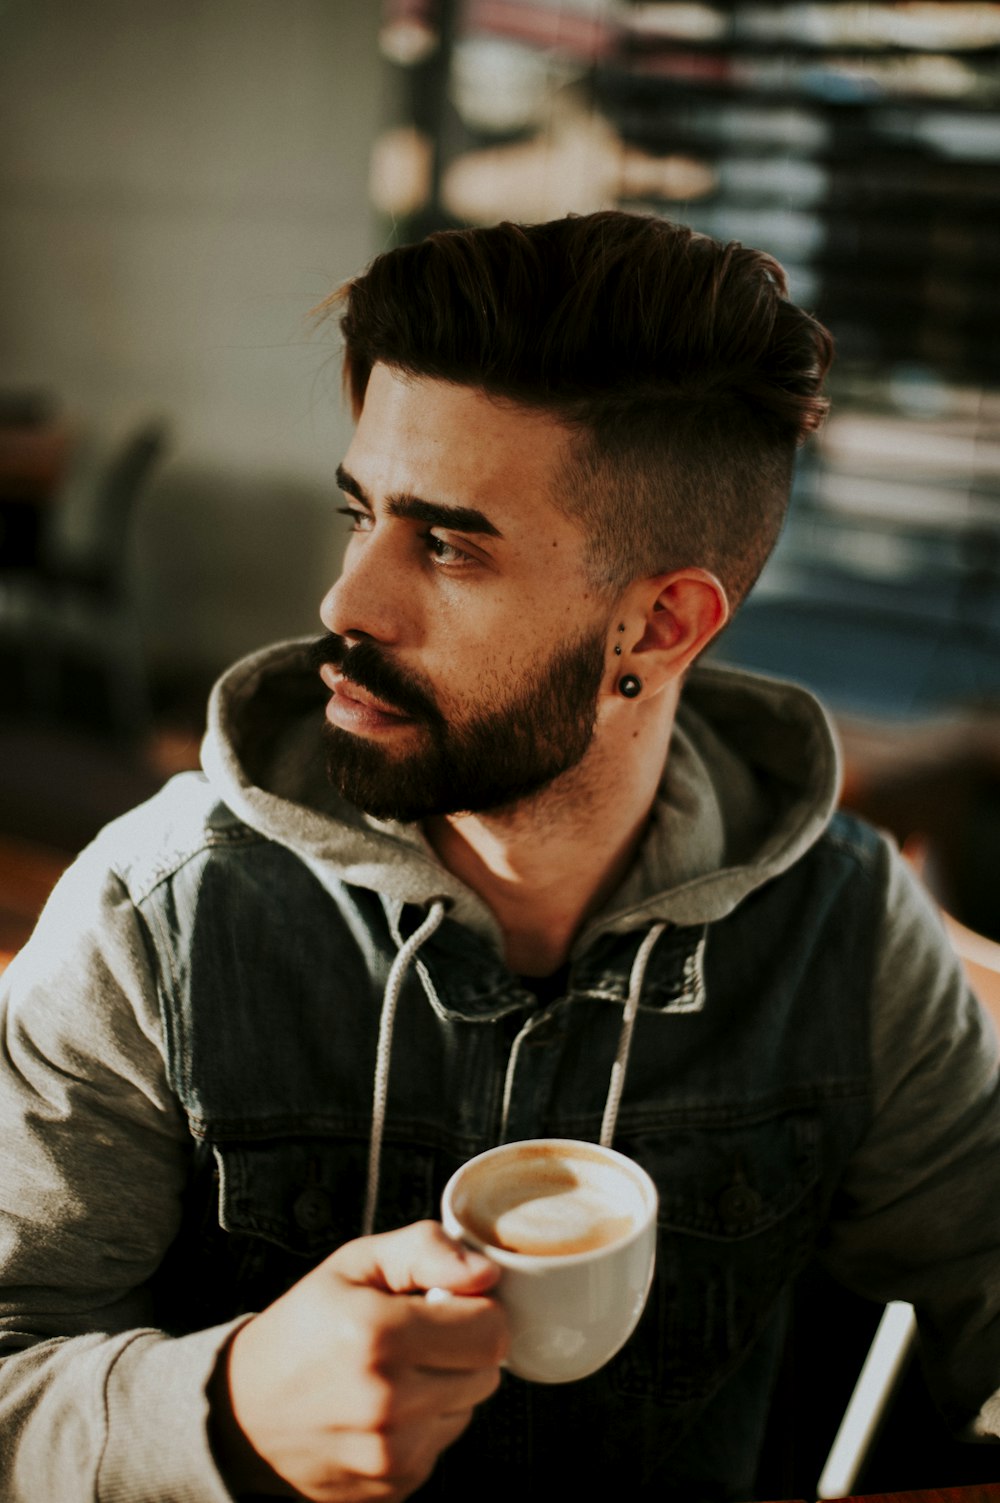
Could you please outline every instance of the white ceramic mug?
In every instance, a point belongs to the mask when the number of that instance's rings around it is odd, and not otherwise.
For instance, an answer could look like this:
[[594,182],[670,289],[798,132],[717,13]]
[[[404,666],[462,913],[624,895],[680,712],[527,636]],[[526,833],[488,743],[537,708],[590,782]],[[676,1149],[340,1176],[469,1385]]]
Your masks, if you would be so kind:
[[496,1292],[510,1320],[511,1345],[505,1366],[519,1377],[549,1383],[577,1380],[599,1369],[622,1347],[637,1324],[649,1293],[655,1259],[657,1192],[647,1173],[625,1155],[589,1142],[553,1138],[509,1143],[489,1150],[464,1164],[449,1180],[442,1199],[442,1219],[447,1234],[486,1254],[502,1271]]

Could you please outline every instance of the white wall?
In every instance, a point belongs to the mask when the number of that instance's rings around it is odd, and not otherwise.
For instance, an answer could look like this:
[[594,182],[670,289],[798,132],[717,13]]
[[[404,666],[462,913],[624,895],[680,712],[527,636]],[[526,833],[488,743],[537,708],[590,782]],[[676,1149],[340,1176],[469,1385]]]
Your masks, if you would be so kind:
[[308,310],[377,250],[365,194],[369,149],[382,106],[382,76],[376,49],[379,0],[0,0],[0,387],[48,387],[105,442],[145,415],[161,413],[174,428],[173,453],[144,501],[136,535],[146,641],[158,660],[214,667],[274,636],[314,629],[316,605],[338,562],[343,537],[332,511],[332,471],[347,442],[332,335],[311,335]]

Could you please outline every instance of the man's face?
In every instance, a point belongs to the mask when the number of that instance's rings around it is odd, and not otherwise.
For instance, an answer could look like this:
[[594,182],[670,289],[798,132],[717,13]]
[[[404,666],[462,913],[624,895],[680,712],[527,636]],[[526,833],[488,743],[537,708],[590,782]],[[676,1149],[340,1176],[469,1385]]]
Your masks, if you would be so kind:
[[551,501],[572,435],[549,415],[494,402],[476,389],[424,378],[408,378],[376,365],[356,432],[339,474],[353,526],[342,575],[323,603],[321,616],[331,635],[316,645],[321,676],[333,693],[326,710],[330,776],[343,795],[370,814],[406,820],[507,807],[536,792],[582,759],[593,737],[607,648],[608,612],[585,577],[582,533]]

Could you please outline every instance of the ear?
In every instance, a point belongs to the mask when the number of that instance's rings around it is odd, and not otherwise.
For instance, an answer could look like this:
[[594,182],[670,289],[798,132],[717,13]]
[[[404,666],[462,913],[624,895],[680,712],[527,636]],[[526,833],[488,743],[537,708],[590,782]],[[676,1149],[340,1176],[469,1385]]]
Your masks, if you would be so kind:
[[637,586],[637,597],[633,602],[633,612],[641,612],[641,634],[621,659],[623,667],[632,659],[635,671],[652,692],[681,677],[729,618],[730,610],[726,592],[717,577],[702,568],[690,568],[642,581]]

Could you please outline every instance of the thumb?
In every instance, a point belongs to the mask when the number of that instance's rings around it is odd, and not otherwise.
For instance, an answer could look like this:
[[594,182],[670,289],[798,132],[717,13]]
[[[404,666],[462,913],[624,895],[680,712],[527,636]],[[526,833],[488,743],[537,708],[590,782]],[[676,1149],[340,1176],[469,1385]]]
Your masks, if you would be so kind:
[[452,1240],[437,1221],[424,1221],[393,1231],[359,1239],[344,1246],[331,1256],[342,1276],[351,1282],[395,1293],[406,1293],[441,1288],[457,1294],[471,1295],[485,1292],[496,1285],[500,1271],[487,1257]]

